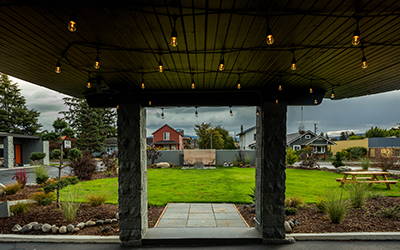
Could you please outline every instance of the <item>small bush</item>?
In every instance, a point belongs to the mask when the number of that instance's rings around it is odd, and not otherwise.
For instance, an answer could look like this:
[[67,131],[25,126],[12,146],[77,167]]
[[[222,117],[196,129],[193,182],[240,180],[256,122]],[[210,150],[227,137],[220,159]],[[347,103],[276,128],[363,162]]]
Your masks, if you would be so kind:
[[23,214],[29,211],[30,207],[28,203],[18,203],[12,206],[10,206],[10,213],[11,211],[14,215]]
[[44,192],[37,192],[33,194],[32,194],[30,198],[34,200],[40,205],[45,206],[51,204],[52,202],[55,198],[55,196],[53,192],[46,193]]
[[90,205],[94,207],[99,206],[105,203],[106,199],[104,195],[89,195],[88,197],[87,195],[87,200]]
[[48,172],[46,168],[47,167],[41,166],[36,168],[35,167],[36,183],[38,184],[42,184],[46,182],[49,178]]
[[291,215],[295,215],[297,212],[297,208],[291,207],[286,207],[285,209],[285,213],[287,216]]
[[370,167],[371,163],[370,165],[370,160],[367,158],[363,158],[361,162],[361,166],[363,170],[367,171]]
[[59,149],[54,149],[51,153],[51,158],[54,159],[60,159],[61,155],[61,150]]
[[18,183],[10,184],[9,184],[5,186],[4,190],[6,194],[7,195],[11,195],[16,194],[20,189],[21,191],[22,186],[21,184],[17,182]]
[[336,168],[346,165],[343,162],[344,154],[341,152],[337,152],[335,155],[334,159],[332,163],[332,165]]
[[286,150],[286,165],[292,166],[295,162],[299,161],[299,157],[296,152],[296,151],[289,147]]
[[82,157],[82,153],[81,150],[80,150],[76,148],[73,148],[69,150],[68,154],[68,158],[72,161],[76,160]]
[[289,207],[296,208],[300,207],[303,203],[302,199],[301,199],[297,197],[292,197],[285,199],[285,207]]
[[316,201],[316,204],[315,204],[319,212],[324,213],[326,212],[326,201],[324,199],[320,199],[317,203]]
[[30,158],[33,162],[37,162],[43,159],[44,157],[45,159],[46,154],[42,152],[32,152]]
[[59,181],[56,179],[52,179],[47,181],[43,186],[43,190],[47,193],[55,191],[57,188],[61,189],[69,185],[73,185],[78,183],[79,181],[79,179],[75,176],[64,176],[66,177],[62,177]]
[[341,192],[340,195],[336,194],[331,194],[327,196],[327,200],[325,202],[325,211],[328,215],[332,223],[338,224],[342,222],[345,217],[348,208],[346,200],[343,198],[343,194]]
[[348,185],[347,188],[349,192],[349,199],[351,203],[352,207],[357,208],[361,208],[364,204],[368,196],[368,194],[369,190],[367,185],[360,183],[356,183],[354,184]]
[[89,152],[85,152],[83,156],[80,158],[71,162],[70,166],[73,170],[74,174],[80,179],[78,180],[90,180],[92,176],[96,170],[96,163],[92,156]]
[[345,154],[347,159],[352,160],[357,160],[361,158],[366,156],[368,151],[367,148],[358,146],[354,147],[351,147],[344,150],[343,151]]
[[17,170],[15,174],[12,178],[13,179],[15,179],[17,183],[19,183],[21,186],[21,188],[24,188],[27,182],[27,177],[26,170],[24,169],[20,169],[18,170]]
[[385,218],[394,219],[400,219],[400,205],[397,205],[397,206],[385,208],[381,209],[378,213],[378,215]]
[[64,218],[69,222],[71,222],[75,220],[77,213],[78,210],[80,206],[80,203],[73,202],[75,199],[76,201],[77,195],[76,190],[72,190],[72,191],[67,193],[66,195],[66,199],[67,201],[61,203],[61,207],[63,214]]

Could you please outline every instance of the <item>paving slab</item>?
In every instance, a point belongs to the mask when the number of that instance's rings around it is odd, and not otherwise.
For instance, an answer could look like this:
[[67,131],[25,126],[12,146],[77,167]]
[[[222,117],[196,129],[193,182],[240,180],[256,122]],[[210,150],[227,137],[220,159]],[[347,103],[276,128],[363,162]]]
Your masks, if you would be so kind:
[[246,228],[248,226],[240,215],[234,204],[224,203],[225,204],[215,203],[169,203],[166,207],[156,226],[160,228],[204,228],[227,227],[237,228],[238,227]]

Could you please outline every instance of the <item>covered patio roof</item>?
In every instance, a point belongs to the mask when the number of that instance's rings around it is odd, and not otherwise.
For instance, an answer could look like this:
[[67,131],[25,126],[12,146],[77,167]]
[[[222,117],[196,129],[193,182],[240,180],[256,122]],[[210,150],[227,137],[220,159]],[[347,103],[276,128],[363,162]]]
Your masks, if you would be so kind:
[[[120,1],[109,1],[105,4],[92,1],[59,1],[55,2],[10,0],[1,2],[0,11],[0,45],[0,72],[73,96],[100,96],[99,102],[110,96],[119,95],[118,100],[152,97],[155,102],[178,92],[190,102],[197,95],[200,99],[210,95],[209,102],[225,93],[226,98],[242,98],[244,104],[257,104],[252,102],[255,93],[273,101],[283,95],[289,104],[302,103],[289,101],[310,95],[309,89],[313,87],[309,104],[320,103],[322,96],[329,97],[334,93],[334,98],[338,99],[365,95],[399,89],[400,55],[400,2],[396,0],[352,1],[341,0],[289,1],[242,1],[226,0],[204,1],[159,1],[151,0],[130,2]],[[177,35],[177,47],[168,44],[174,29]],[[354,32],[361,36],[361,43],[355,46],[351,43]],[[76,32],[70,32],[67,28],[69,20],[76,21]],[[273,45],[266,44],[266,34],[272,32],[274,39]],[[363,56],[368,60],[368,68],[360,68]],[[102,66],[97,71],[93,66],[97,57]],[[222,72],[217,69],[222,59],[225,68]],[[61,65],[61,73],[55,73],[55,66]],[[296,61],[296,70],[291,70],[292,60]],[[163,73],[158,72],[160,61],[163,66]],[[105,105],[119,104],[115,99]],[[91,88],[87,89],[87,83],[90,78]]]

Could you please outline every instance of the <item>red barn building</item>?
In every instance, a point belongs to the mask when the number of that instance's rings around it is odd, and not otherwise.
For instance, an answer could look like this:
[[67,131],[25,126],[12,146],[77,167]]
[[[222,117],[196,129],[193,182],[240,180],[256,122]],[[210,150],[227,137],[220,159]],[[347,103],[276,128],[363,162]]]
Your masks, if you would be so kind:
[[169,125],[166,124],[154,132],[153,133],[153,143],[156,147],[160,147],[165,148],[172,150],[182,150],[183,148],[183,130],[176,130],[169,126]]

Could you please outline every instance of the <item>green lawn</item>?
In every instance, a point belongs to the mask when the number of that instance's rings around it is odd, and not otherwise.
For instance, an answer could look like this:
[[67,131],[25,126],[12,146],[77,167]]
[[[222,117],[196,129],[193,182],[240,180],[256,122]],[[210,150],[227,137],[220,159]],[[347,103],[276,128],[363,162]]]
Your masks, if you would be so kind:
[[[255,169],[247,168],[218,168],[214,170],[191,170],[169,169],[148,169],[148,196],[149,204],[154,205],[163,205],[169,202],[223,202],[248,203],[252,201],[248,195],[255,184]],[[324,197],[327,192],[340,192],[341,189],[335,179],[342,176],[338,174],[330,172],[314,170],[287,169],[287,184],[286,197],[300,197],[306,202],[316,202],[320,197]],[[107,179],[100,179],[91,181],[81,182],[76,185],[68,187],[62,190],[62,196],[72,188],[77,188],[79,196],[76,201],[85,202],[85,197],[90,194],[102,194],[106,196],[107,203],[112,203],[116,204],[118,201],[118,191],[117,178],[109,178]],[[400,196],[400,184],[392,186],[392,190],[386,190],[386,185],[374,185],[372,190],[387,196]]]

